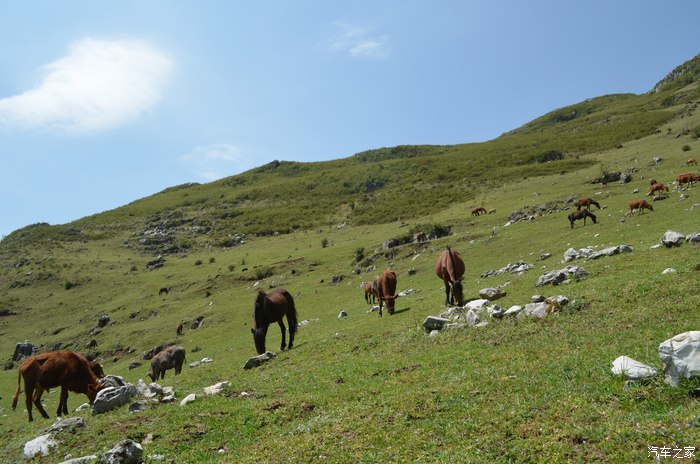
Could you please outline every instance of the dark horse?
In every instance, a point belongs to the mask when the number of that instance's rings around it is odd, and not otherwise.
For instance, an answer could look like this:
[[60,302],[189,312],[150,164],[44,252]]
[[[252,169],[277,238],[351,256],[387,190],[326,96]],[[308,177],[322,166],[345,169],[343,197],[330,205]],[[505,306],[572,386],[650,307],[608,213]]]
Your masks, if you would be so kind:
[[452,249],[448,246],[447,250],[442,253],[436,262],[435,269],[436,275],[443,280],[445,287],[446,299],[445,304],[446,306],[454,304],[455,298],[458,306],[462,306],[463,302],[463,291],[462,280],[465,270],[465,265],[459,253]]
[[[252,330],[254,341],[258,354],[262,354],[266,352],[265,343],[266,336],[269,325],[275,322],[279,324],[282,336],[281,349],[292,348],[297,326],[297,315],[293,298],[290,293],[280,287],[266,294],[261,290],[256,297],[253,314],[254,326]],[[289,326],[289,344],[286,346],[286,328],[283,322],[283,317],[286,315]]]
[[592,219],[593,223],[597,223],[596,216],[588,210],[581,210],[579,211],[575,211],[568,215],[569,220],[572,228],[574,227],[574,221],[578,220],[583,219],[585,226],[586,218],[590,217]]

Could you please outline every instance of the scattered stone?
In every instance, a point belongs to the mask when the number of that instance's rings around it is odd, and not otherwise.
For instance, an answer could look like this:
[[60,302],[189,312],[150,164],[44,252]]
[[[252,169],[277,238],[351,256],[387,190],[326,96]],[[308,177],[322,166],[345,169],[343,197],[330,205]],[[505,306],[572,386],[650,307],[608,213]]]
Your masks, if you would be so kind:
[[274,353],[268,351],[265,353],[248,359],[248,360],[243,367],[245,370],[250,369],[254,367],[257,367],[266,362],[270,360],[274,357]]
[[686,242],[696,244],[700,244],[700,233],[693,233],[686,236]]
[[[157,393],[151,390],[145,383],[142,379],[139,379],[135,386],[137,390],[139,396],[146,398],[150,398],[155,397]],[[160,390],[162,393],[162,388]],[[156,385],[158,384],[153,384]]]
[[202,327],[204,319],[204,316],[199,316],[191,323],[190,327],[192,330],[197,329]]
[[546,302],[542,302],[538,303],[530,303],[526,304],[523,310],[516,315],[520,319],[529,318],[533,318],[542,319],[546,317],[555,310],[556,306],[551,305]]
[[662,244],[669,248],[674,246],[677,247],[681,245],[685,238],[683,234],[670,230],[665,233],[661,239]]
[[140,361],[136,360],[133,361],[129,363],[131,364],[128,365],[128,369],[131,370],[141,366],[142,364]]
[[570,248],[564,253],[564,261],[566,262],[581,258],[589,260],[596,259],[605,256],[612,256],[621,253],[633,252],[633,248],[631,246],[623,244],[618,246],[610,247],[604,249],[596,252],[593,246],[590,246],[577,250]]
[[505,291],[497,287],[492,288],[484,288],[479,291],[479,296],[488,300],[491,301],[504,297],[507,295]]
[[129,384],[125,386],[115,387],[108,387],[99,391],[92,406],[93,411],[93,415],[106,412],[128,403],[132,398],[138,394],[138,391],[134,385]]
[[403,297],[420,292],[420,290],[411,289],[407,289],[400,292],[398,294],[399,297]]
[[101,328],[105,327],[110,321],[110,317],[106,315],[104,315],[100,317],[98,321],[98,326]]
[[183,406],[190,403],[195,401],[197,399],[196,394],[192,393],[187,396],[180,402],[180,406]]
[[25,342],[20,342],[16,343],[15,350],[12,356],[12,361],[19,361],[25,358],[35,355],[37,350],[35,346],[27,340],[23,341]]
[[44,456],[49,454],[49,448],[56,446],[56,442],[53,438],[51,434],[45,434],[31,440],[24,444],[23,453],[25,457],[31,459],[35,457]]
[[203,390],[206,395],[215,395],[221,393],[225,387],[226,388],[228,387],[232,384],[228,381],[223,381],[209,387],[205,387]]
[[657,375],[658,371],[654,368],[644,364],[626,356],[621,356],[613,361],[611,370],[614,375],[621,375],[630,380],[636,380],[648,378]]
[[675,336],[661,343],[659,347],[659,356],[662,363],[666,382],[673,386],[678,386],[682,377],[687,379],[700,375],[700,331],[690,331]]
[[470,301],[464,305],[464,309],[467,310],[471,309],[474,310],[479,310],[489,303],[489,299],[481,298],[483,299],[478,299]]
[[451,319],[442,318],[433,316],[428,316],[423,323],[423,327],[427,330],[442,330],[446,324],[452,322]]
[[66,431],[70,433],[75,433],[77,428],[86,426],[85,425],[84,419],[80,417],[71,418],[60,420],[53,424],[49,432],[58,433],[64,432]]
[[120,442],[109,451],[100,457],[99,464],[136,464],[140,462],[143,454],[143,450],[140,444],[130,439],[127,439]]
[[473,310],[474,309],[469,309],[466,313],[466,319],[468,324],[473,327],[477,326],[481,321],[480,314]]
[[588,273],[585,269],[578,266],[572,266],[570,265],[563,269],[551,271],[541,276],[540,277],[535,285],[537,287],[548,285],[560,285],[569,281],[569,276],[573,276],[577,282],[583,279]]
[[87,455],[89,456],[85,456],[77,458],[67,460],[60,463],[61,464],[91,464],[97,462],[98,457],[95,455]]
[[110,374],[100,379],[100,384],[106,387],[113,387],[115,388],[127,386],[130,384],[125,381],[123,377]]
[[[491,270],[484,272],[481,276],[481,278],[508,273],[519,275],[523,275],[527,271],[534,268],[534,265],[526,263],[524,261],[520,261],[514,264],[509,264],[500,269],[496,270]],[[539,257],[542,259],[547,259],[545,258]],[[552,255],[548,255],[548,257]]]
[[147,409],[147,403],[145,400],[141,400],[131,404],[129,407],[129,411],[133,413],[137,413],[143,411]]
[[338,319],[342,319],[343,318],[348,317],[348,313],[344,310],[341,310],[338,316]]
[[534,303],[544,302],[545,298],[543,295],[533,295],[531,298],[531,302]]
[[544,253],[539,256],[538,260],[541,261],[545,260],[551,257],[552,256],[551,253]]
[[671,268],[667,268],[660,274],[664,275],[674,273],[678,272],[675,269]]
[[505,311],[503,315],[504,317],[515,316],[519,313],[524,309],[522,306],[518,305],[514,305],[509,308],[509,309]]

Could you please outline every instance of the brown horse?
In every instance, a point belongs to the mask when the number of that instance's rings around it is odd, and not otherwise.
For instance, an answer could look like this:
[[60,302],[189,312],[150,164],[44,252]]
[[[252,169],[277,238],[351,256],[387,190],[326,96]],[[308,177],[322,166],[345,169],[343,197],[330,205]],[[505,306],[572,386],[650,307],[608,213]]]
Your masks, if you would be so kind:
[[376,280],[377,290],[377,296],[379,300],[379,316],[382,317],[382,308],[385,301],[389,315],[393,315],[395,311],[395,300],[399,297],[396,294],[397,281],[395,272],[387,268]]
[[651,185],[647,194],[648,196],[653,194],[658,191],[664,191],[669,192],[669,188],[665,185],[662,183],[656,183],[652,185]]
[[598,209],[601,209],[600,204],[594,200],[590,198],[581,198],[575,202],[576,208],[577,206],[577,211],[580,211],[582,207],[584,207],[588,210],[590,210],[591,205],[595,205]]
[[645,208],[653,212],[653,206],[649,204],[646,200],[642,199],[638,199],[630,202],[629,204],[630,210],[630,214],[634,214],[634,211],[637,210],[638,214],[643,214]]
[[684,183],[685,184],[689,184],[691,188],[693,184],[693,183],[698,181],[700,178],[696,175],[692,173],[684,173],[679,175],[678,175],[676,179],[677,184],[682,188]]
[[[265,343],[266,336],[269,325],[275,322],[279,324],[282,336],[281,346],[281,350],[292,348],[297,326],[297,314],[293,298],[290,293],[280,287],[266,294],[261,290],[258,294],[255,301],[253,314],[254,326],[251,330],[258,355],[266,352]],[[286,346],[286,328],[283,322],[285,315],[289,326],[289,344]]]
[[164,294],[168,294],[169,293],[169,289],[166,287],[161,287],[159,291],[159,296]]
[[367,304],[376,304],[376,296],[378,292],[377,285],[376,281],[372,281],[370,282],[364,282],[363,288],[364,290],[364,297]]
[[458,252],[452,250],[448,247],[439,257],[436,263],[435,268],[436,275],[444,281],[446,297],[445,306],[453,305],[455,298],[459,307],[463,305],[463,291],[462,280],[465,270],[465,264]]
[[583,219],[585,226],[586,218],[590,217],[593,223],[597,223],[596,216],[588,210],[583,210],[579,211],[575,211],[568,215],[568,217],[572,229],[574,226],[574,221],[578,220]]
[[688,167],[692,165],[696,165],[697,167],[697,161],[695,159],[691,158],[689,158],[686,162],[685,166]]
[[184,327],[182,322],[181,322],[177,324],[176,329],[176,335],[178,336],[182,335],[183,329]]
[[475,208],[477,209],[472,210],[471,215],[474,216],[479,216],[483,214],[487,214],[487,213],[486,209],[482,207]]

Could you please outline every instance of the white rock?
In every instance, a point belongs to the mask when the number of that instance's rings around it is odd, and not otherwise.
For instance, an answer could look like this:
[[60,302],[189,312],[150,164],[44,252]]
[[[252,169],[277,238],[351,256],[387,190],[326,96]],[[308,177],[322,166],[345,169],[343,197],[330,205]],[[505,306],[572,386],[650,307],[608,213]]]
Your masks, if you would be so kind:
[[655,376],[658,372],[655,368],[644,364],[626,356],[621,356],[613,361],[611,371],[616,375],[622,375],[629,379],[634,380],[642,379]]
[[24,446],[23,453],[26,458],[33,458],[38,455],[40,456],[49,454],[49,448],[50,448],[56,445],[56,443],[53,438],[51,434],[45,434],[33,439],[25,443]]
[[180,403],[180,406],[183,406],[196,400],[196,394],[192,393],[184,398]]
[[348,313],[344,310],[341,310],[338,316],[338,319],[342,319],[343,318],[348,317]]
[[523,309],[523,307],[519,305],[514,305],[509,308],[509,309],[505,311],[504,316],[505,317],[518,315],[516,314],[520,313]]
[[673,386],[678,386],[681,378],[690,378],[700,374],[700,331],[690,331],[678,335],[661,343],[659,347],[659,356],[662,363],[666,382]]
[[483,299],[479,299],[468,302],[464,307],[467,310],[479,310],[485,305],[489,303],[489,299],[485,299],[481,298]]
[[232,384],[228,381],[223,381],[208,387],[203,388],[205,394],[208,395],[213,395],[218,394],[225,388],[230,386]]
[[668,268],[663,271],[662,270],[662,275],[664,275],[677,272],[675,269],[671,268]]

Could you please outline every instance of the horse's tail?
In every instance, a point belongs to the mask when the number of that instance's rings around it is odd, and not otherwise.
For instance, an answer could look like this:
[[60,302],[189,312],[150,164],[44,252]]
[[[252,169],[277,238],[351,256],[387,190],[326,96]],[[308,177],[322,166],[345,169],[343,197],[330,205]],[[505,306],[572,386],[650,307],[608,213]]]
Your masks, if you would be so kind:
[[22,371],[21,366],[19,370],[18,368],[18,373],[17,388],[14,396],[12,402],[12,409],[15,410],[18,402],[18,400],[20,393],[20,388],[22,373]]
[[288,294],[288,306],[287,319],[289,324],[289,328],[290,334],[295,334],[298,325],[297,318],[297,313],[295,305],[294,300],[290,294]]
[[449,245],[448,244],[447,249],[451,263],[452,271],[451,273],[454,275],[449,275],[450,274],[449,270],[448,272],[449,277],[452,282],[456,282],[456,264],[455,262],[453,253]]

